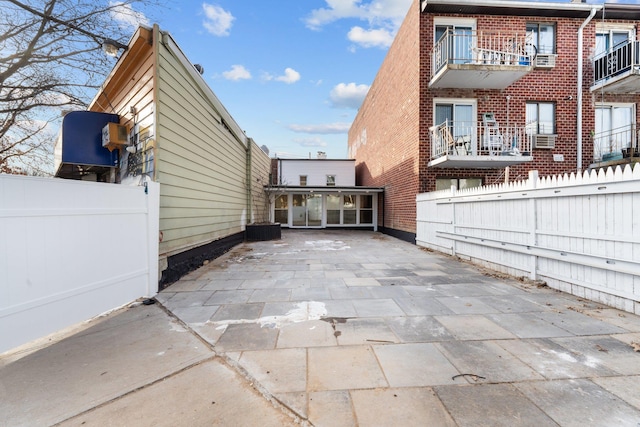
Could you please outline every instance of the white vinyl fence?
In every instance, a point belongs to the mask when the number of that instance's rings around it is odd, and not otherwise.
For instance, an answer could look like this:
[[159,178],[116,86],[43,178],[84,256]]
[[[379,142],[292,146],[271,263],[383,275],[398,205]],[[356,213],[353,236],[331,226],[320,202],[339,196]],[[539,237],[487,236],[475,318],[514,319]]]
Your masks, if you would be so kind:
[[545,281],[550,287],[640,315],[640,166],[633,168],[628,164],[624,169],[620,168],[586,172],[581,175],[567,175],[538,178],[537,171],[530,172],[529,179],[524,181],[457,191],[453,189],[417,195],[417,245],[457,256],[504,273]]
[[126,304],[140,297],[156,295],[158,280],[158,239],[159,183],[148,183],[147,187],[131,187],[112,184],[45,178],[0,175],[0,353]]

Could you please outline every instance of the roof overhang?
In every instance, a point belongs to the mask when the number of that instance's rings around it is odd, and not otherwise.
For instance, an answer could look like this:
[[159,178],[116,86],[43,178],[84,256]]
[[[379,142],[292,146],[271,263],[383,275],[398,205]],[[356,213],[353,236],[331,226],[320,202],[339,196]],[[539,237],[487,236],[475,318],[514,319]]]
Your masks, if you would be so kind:
[[[474,15],[506,15],[529,16],[585,18],[594,10],[602,11],[604,5],[600,4],[566,2],[566,3],[512,1],[488,0],[422,0],[421,5],[422,12],[433,13],[450,13]],[[606,4],[606,18],[613,19],[637,19],[640,14],[640,8],[636,5]]]
[[293,193],[300,194],[309,194],[313,193],[324,194],[331,194],[342,193],[357,194],[380,193],[384,192],[384,188],[382,187],[347,186],[337,186],[333,187],[321,186],[266,186],[265,191],[269,193],[279,192],[283,194]]

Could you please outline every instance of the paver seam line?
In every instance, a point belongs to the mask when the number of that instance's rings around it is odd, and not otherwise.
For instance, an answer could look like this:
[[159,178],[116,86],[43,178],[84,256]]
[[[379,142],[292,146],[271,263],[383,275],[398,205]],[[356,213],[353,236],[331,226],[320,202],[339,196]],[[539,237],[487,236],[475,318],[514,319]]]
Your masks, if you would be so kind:
[[218,357],[214,354],[206,358],[200,360],[174,371],[167,375],[140,386],[126,392],[99,404],[91,408],[70,416],[65,419],[58,422],[53,426],[59,425],[74,418],[87,414],[124,398],[130,395],[176,376],[190,369],[211,361],[213,361]]
[[303,426],[313,427],[307,418],[290,406],[275,396],[253,376],[238,362],[247,351],[246,350],[241,352],[241,356],[235,361],[224,353],[219,354],[218,357],[229,367],[247,382],[247,385],[255,390],[275,408],[279,410],[284,414],[289,416],[297,423]]
[[[311,415],[310,414],[310,407],[311,393],[309,389],[309,348],[305,348],[305,386],[306,402],[307,416]],[[310,418],[308,422],[311,422]]]
[[555,382],[577,380],[584,380],[589,382],[595,386],[601,389],[605,392],[616,398],[633,409],[637,409],[635,406],[629,403],[616,394],[612,392],[601,386],[591,379],[595,377],[584,377],[582,378],[553,379],[547,380],[538,380],[524,381],[514,382],[513,385],[523,396],[532,402],[534,406],[538,407],[539,409],[559,426],[561,425],[551,415],[546,412],[534,402],[525,395],[517,386],[517,384],[524,383],[541,382],[539,383],[548,382]]
[[[173,319],[181,325],[191,334],[213,352],[213,356],[205,360],[212,360],[219,359],[225,365],[232,370],[247,383],[247,385],[255,390],[267,401],[274,407],[286,415],[292,418],[295,422],[305,426],[309,425],[306,418],[274,396],[258,381],[245,369],[237,362],[233,360],[224,353],[219,353],[215,350],[214,346],[207,341],[188,325],[176,316],[169,310],[160,303],[155,303]],[[183,371],[182,369],[162,379],[163,380]],[[196,363],[194,366],[200,364]]]
[[[593,378],[588,379],[599,387],[613,395],[633,408],[634,408],[640,411],[640,407],[639,407],[623,398],[623,397],[606,388],[605,386],[601,385],[594,381],[593,382]],[[620,375],[618,376],[608,376],[596,377],[599,378],[627,378],[630,376],[624,375]]]
[[[518,383],[523,382],[543,382],[546,380],[532,380],[528,381],[524,381],[503,383],[477,383],[475,384],[471,383],[457,386],[460,387],[476,387],[485,385],[489,384],[493,385],[508,384],[512,386],[523,398],[530,402],[532,406],[540,410],[542,414],[546,415],[556,426],[560,427],[559,423],[545,411],[522,392],[516,385]],[[441,402],[444,408],[449,412],[449,411],[445,403],[443,402],[438,393],[434,387],[434,392],[435,394]],[[449,413],[454,421],[455,423],[455,419],[451,413]],[[452,387],[450,386],[442,386],[445,387]]]
[[[473,383],[467,380],[467,384],[458,384],[462,385],[499,384],[514,384],[512,385],[523,383],[542,382],[561,381],[582,379],[591,381],[595,378],[613,378],[628,377],[628,376],[615,371],[617,375],[580,376],[561,378],[548,378],[541,374],[532,366],[507,349],[501,346],[498,346],[510,354],[516,359],[540,375],[544,379],[525,379],[514,381],[493,381],[489,380],[481,382],[477,382]],[[516,339],[503,339],[481,340],[472,340],[476,342],[492,342],[499,341],[503,342],[508,341],[523,341],[523,339],[518,338]],[[447,357],[440,348],[440,342],[433,342],[434,345],[451,364],[457,369],[459,368],[450,360]],[[477,373],[473,373],[474,376],[483,377]],[[620,397],[613,393],[609,392],[615,396]],[[595,384],[599,386],[596,382]]]
[[387,388],[391,388],[391,383],[387,377],[382,365],[376,352],[372,345],[369,345],[365,347],[369,348],[373,355],[376,361],[384,379],[387,385]]

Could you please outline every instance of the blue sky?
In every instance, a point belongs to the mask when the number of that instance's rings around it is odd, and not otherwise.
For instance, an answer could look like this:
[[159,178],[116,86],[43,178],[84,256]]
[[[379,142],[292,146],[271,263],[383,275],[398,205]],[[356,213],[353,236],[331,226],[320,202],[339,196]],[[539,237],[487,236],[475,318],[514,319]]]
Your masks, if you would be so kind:
[[[168,1],[166,7],[158,11],[142,11],[138,21],[150,25],[155,22],[171,34],[190,60],[204,67],[204,78],[237,122],[258,145],[268,147],[272,156],[304,158],[323,150],[331,158],[347,158],[347,132],[360,104],[373,80],[395,35],[413,0],[285,0],[263,1],[229,0],[184,0],[179,2]],[[610,3],[638,3],[638,0],[615,0]]]
[[159,12],[144,13],[147,25],[157,22],[162,30],[169,32],[191,61],[204,67],[204,78],[237,122],[258,145],[267,145],[272,156],[293,157],[315,157],[318,151],[325,151],[330,158],[347,158],[347,132],[399,26],[407,13],[412,0],[290,0],[264,1],[226,0],[208,2],[187,0],[179,2],[167,2],[167,7]]

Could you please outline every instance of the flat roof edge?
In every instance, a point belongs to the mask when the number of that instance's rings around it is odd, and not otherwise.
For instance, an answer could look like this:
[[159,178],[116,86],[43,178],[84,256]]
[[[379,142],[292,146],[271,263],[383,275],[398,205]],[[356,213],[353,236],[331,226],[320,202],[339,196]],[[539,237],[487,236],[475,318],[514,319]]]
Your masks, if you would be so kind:
[[485,0],[422,0],[421,9],[424,12],[429,5],[448,6],[482,7],[512,9],[537,9],[571,11],[588,12],[595,8],[599,10],[603,8],[603,4],[579,3],[574,3],[570,2],[564,3],[540,2]]

